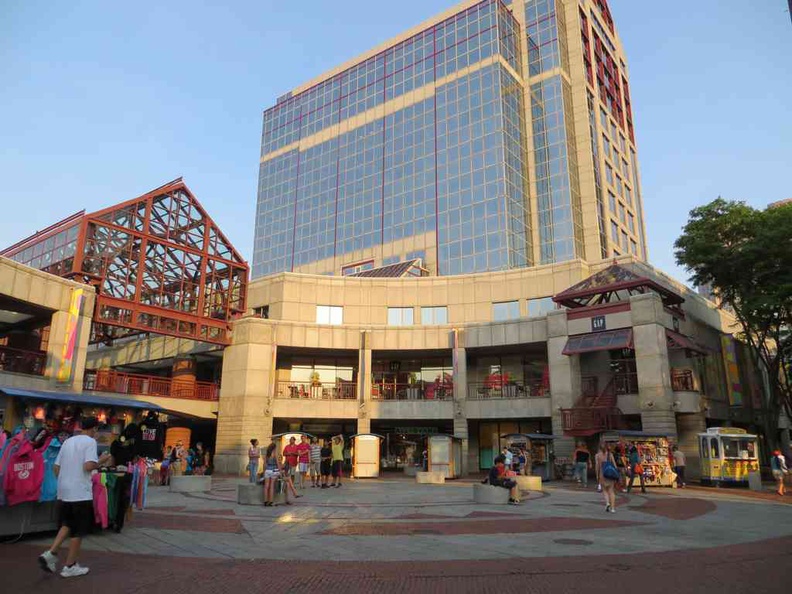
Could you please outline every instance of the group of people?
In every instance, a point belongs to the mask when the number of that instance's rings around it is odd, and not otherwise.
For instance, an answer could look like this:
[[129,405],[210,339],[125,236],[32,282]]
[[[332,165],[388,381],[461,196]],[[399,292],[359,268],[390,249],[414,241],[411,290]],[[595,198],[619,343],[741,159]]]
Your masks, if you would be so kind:
[[211,461],[209,451],[204,447],[202,442],[197,442],[195,449],[184,447],[183,441],[178,440],[174,446],[167,446],[163,458],[160,468],[160,485],[169,485],[171,476],[191,475],[196,476],[201,476],[206,474],[210,474],[210,463]]
[[[299,445],[293,435],[279,456],[275,442],[270,443],[263,455],[257,439],[251,439],[248,454],[248,465],[249,481],[255,484],[263,481],[265,494],[265,506],[273,506],[275,492],[278,481],[282,481],[282,487],[285,494],[285,503],[290,506],[289,493],[299,499],[298,489],[304,489],[309,479],[312,487],[324,489],[341,487],[343,475],[344,447],[344,437],[340,435],[321,441],[317,438],[302,434]],[[263,472],[259,476],[259,467],[263,459]]]
[[516,453],[506,446],[501,450],[501,455],[504,459],[505,468],[511,470],[520,475],[530,475],[532,467],[532,460],[529,452],[523,448],[519,448]]

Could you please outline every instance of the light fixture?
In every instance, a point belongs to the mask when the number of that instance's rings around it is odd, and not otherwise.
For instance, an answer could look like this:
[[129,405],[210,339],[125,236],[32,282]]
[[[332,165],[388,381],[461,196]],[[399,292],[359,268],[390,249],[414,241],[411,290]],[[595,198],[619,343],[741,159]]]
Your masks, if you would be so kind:
[[34,409],[33,417],[37,420],[44,420],[45,418],[45,410],[43,406],[39,406]]

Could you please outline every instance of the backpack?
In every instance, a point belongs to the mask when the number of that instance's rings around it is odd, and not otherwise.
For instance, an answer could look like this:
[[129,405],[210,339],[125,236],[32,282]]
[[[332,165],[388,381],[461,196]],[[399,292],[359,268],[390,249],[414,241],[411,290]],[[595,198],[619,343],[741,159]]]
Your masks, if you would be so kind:
[[620,476],[618,471],[614,464],[608,459],[602,466],[601,472],[603,477],[610,480],[618,480]]

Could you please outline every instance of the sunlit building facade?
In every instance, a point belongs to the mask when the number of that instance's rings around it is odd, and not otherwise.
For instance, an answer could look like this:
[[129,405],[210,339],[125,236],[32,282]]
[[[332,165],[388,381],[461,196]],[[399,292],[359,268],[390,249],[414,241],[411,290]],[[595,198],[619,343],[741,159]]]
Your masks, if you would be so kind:
[[343,275],[419,258],[430,275],[452,275],[504,270],[581,259],[588,261],[625,254],[646,259],[638,169],[626,61],[605,0],[535,0],[486,0],[461,4],[369,52],[289,92],[264,112],[252,277],[287,271]]

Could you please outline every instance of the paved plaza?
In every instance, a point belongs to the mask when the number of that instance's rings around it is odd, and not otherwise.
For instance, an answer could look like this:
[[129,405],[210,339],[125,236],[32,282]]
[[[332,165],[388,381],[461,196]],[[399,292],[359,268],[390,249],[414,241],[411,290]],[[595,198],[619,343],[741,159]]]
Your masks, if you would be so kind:
[[369,592],[604,591],[627,586],[642,592],[704,592],[789,591],[792,574],[792,498],[730,490],[668,489],[619,495],[616,514],[606,514],[600,494],[561,483],[548,483],[544,493],[533,493],[519,506],[485,506],[472,503],[473,480],[450,482],[443,486],[419,485],[406,478],[348,481],[339,489],[322,490],[308,487],[294,505],[271,508],[236,505],[236,479],[215,478],[211,493],[175,494],[162,487],[150,488],[147,510],[136,512],[122,534],[107,532],[85,540],[83,562],[92,569],[86,578],[67,580],[40,572],[35,558],[51,537],[31,537],[0,549],[0,574],[8,591],[27,592],[229,592],[310,591]]

